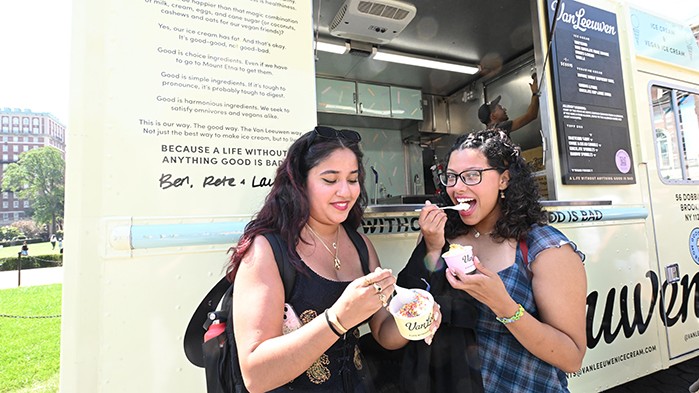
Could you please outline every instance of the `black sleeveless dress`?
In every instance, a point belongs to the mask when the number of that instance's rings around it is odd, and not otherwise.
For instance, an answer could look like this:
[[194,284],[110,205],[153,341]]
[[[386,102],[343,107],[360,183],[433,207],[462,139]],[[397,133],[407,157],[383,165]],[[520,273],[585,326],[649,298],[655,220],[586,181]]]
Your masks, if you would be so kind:
[[[271,392],[329,392],[362,393],[372,391],[366,387],[366,383],[362,369],[364,368],[357,344],[359,337],[358,327],[354,327],[336,342],[305,372],[289,383]],[[304,324],[319,316],[337,300],[346,288],[350,282],[333,281],[320,276],[302,263],[302,268],[297,274],[291,297],[288,302]]]

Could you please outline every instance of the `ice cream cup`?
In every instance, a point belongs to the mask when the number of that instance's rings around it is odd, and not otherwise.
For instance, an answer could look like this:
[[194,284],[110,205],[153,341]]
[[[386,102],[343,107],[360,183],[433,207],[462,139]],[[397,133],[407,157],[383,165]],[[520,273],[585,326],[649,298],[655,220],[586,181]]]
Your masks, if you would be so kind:
[[389,304],[388,309],[393,316],[401,335],[408,340],[421,340],[427,338],[431,333],[430,327],[433,321],[433,313],[434,299],[430,293],[421,289],[409,289],[417,294],[414,300],[408,303],[402,303],[400,297],[394,297]]
[[476,270],[473,259],[472,246],[462,246],[460,247],[451,249],[443,254],[442,255],[448,267],[453,271],[459,272],[463,274],[468,274],[473,272]]

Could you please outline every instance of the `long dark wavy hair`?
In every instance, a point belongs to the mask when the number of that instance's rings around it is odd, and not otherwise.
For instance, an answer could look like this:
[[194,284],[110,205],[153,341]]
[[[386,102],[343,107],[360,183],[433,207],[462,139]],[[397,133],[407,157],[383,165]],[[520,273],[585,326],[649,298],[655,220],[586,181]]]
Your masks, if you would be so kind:
[[[489,166],[497,168],[499,174],[509,169],[510,177],[508,186],[504,191],[505,199],[498,198],[502,214],[496,223],[491,238],[523,240],[533,224],[543,224],[547,223],[547,217],[539,201],[540,197],[538,187],[529,165],[521,156],[519,147],[512,142],[504,132],[495,130],[483,130],[460,136],[452,146],[445,159],[448,164],[452,152],[468,149],[478,149],[487,159]],[[456,211],[446,210],[448,218],[445,228],[445,236],[451,239],[469,232],[473,227],[464,224]],[[440,195],[444,203],[453,204],[444,187]]]
[[354,228],[360,225],[367,199],[366,189],[364,184],[365,172],[362,161],[363,155],[358,143],[338,137],[329,138],[318,136],[314,130],[303,135],[291,145],[285,158],[277,169],[272,187],[265,199],[263,206],[246,227],[236,246],[229,249],[232,254],[227,269],[227,277],[232,282],[242,259],[248,250],[256,236],[274,232],[279,233],[286,244],[290,262],[298,269],[301,260],[296,251],[302,229],[310,217],[310,207],[307,188],[307,180],[309,171],[337,150],[345,148],[351,150],[357,158],[359,172],[358,177],[360,192],[358,199],[351,209],[345,222]]

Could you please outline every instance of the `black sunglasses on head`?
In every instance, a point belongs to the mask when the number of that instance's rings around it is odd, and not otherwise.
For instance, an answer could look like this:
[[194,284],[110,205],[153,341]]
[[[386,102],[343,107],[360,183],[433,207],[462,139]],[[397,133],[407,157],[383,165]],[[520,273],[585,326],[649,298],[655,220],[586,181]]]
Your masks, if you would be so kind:
[[354,143],[357,143],[361,141],[361,137],[359,133],[355,131],[345,129],[341,130],[337,130],[330,127],[318,126],[314,128],[314,132],[310,139],[309,144],[311,144],[315,141],[315,137],[318,136],[328,139],[336,138],[342,140]]

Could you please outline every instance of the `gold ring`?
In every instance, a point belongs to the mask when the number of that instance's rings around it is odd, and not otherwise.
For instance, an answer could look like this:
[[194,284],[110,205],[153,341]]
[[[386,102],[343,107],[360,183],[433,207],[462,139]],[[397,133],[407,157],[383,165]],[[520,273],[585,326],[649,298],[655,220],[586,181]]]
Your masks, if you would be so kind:
[[377,294],[381,293],[382,289],[382,287],[377,283],[373,283],[373,285],[375,289]]
[[370,286],[372,283],[368,278],[364,278],[364,284],[365,288],[366,286]]
[[378,296],[384,307],[387,306],[386,295],[382,293],[379,293]]

